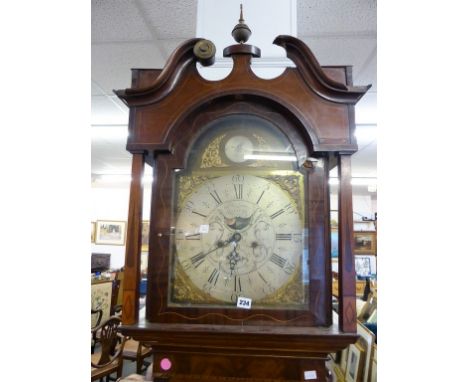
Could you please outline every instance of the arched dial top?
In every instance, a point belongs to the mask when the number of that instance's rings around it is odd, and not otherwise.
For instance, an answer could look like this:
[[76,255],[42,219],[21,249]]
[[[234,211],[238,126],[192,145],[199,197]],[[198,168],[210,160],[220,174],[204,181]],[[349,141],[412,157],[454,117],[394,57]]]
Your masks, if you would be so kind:
[[208,125],[190,149],[186,169],[175,171],[176,184],[175,207],[171,224],[174,230],[172,245],[170,306],[194,306],[235,307],[238,297],[250,298],[257,309],[303,309],[307,304],[307,295],[303,280],[306,257],[304,193],[304,175],[299,169],[297,156],[291,143],[278,127],[265,119],[245,114],[238,114],[221,118]]

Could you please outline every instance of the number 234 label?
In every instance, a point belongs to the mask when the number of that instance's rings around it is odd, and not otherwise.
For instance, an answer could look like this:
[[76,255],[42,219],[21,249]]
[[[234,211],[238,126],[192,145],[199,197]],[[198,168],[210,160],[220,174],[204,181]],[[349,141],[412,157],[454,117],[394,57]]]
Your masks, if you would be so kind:
[[252,301],[252,299],[250,298],[242,297],[238,297],[237,302],[237,306],[238,308],[247,309],[251,309]]

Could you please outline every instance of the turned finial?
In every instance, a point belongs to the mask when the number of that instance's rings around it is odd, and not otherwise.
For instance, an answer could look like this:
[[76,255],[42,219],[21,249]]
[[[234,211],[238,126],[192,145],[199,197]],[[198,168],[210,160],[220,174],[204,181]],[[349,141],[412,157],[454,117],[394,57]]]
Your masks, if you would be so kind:
[[249,38],[252,33],[250,29],[247,24],[245,24],[243,16],[243,7],[241,3],[240,6],[240,15],[239,22],[234,28],[231,33],[236,42],[241,43],[241,44],[246,42]]

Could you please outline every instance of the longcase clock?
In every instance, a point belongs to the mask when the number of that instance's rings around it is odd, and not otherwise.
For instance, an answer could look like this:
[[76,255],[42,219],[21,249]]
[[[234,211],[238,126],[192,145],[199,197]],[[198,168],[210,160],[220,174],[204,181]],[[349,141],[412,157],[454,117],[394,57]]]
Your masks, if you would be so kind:
[[[352,247],[352,204],[350,180],[350,155],[357,150],[354,134],[354,105],[369,88],[352,86],[350,67],[321,67],[308,47],[292,36],[278,36],[274,43],[284,48],[296,67],[271,80],[260,79],[250,70],[251,58],[260,56],[260,49],[246,43],[246,26],[241,22],[232,33],[239,43],[224,49],[224,55],[233,59],[234,67],[228,77],[219,81],[207,81],[199,75],[196,64],[212,65],[216,48],[209,40],[190,39],[176,49],[163,69],[135,69],[132,73],[132,88],[115,92],[130,108],[130,131],[127,147],[133,157],[123,299],[123,333],[153,345],[154,362],[153,377],[155,381],[271,381],[329,380],[325,362],[328,353],[340,350],[356,340],[355,283]],[[340,180],[339,202],[340,322],[332,322],[328,172],[338,165]],[[153,168],[146,310],[144,318],[139,316],[138,302],[143,192],[141,181],[145,162]]]

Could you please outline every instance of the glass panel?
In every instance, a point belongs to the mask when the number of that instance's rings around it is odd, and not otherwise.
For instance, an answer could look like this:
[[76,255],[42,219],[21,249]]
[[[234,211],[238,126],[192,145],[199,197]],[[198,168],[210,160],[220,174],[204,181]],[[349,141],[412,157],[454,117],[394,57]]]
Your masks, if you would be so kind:
[[235,115],[220,119],[207,126],[203,130],[190,151],[186,169],[175,170],[175,209],[172,222],[174,229],[171,258],[171,285],[168,298],[170,306],[187,306],[236,307],[239,297],[250,298],[254,309],[305,309],[308,305],[308,293],[306,281],[308,263],[305,224],[306,219],[304,205],[304,174],[299,170],[297,157],[289,140],[276,126],[264,119],[247,115]]

